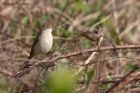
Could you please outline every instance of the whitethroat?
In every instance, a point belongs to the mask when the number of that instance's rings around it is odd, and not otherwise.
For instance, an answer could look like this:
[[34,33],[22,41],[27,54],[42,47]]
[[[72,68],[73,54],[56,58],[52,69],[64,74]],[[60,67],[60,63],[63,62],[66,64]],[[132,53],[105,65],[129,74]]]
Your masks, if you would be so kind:
[[52,28],[45,28],[45,29],[39,32],[36,37],[33,43],[30,54],[27,61],[25,61],[23,65],[22,65],[20,70],[21,70],[30,66],[30,64],[28,60],[33,58],[35,56],[41,54],[47,54],[48,52],[51,48],[53,43]]

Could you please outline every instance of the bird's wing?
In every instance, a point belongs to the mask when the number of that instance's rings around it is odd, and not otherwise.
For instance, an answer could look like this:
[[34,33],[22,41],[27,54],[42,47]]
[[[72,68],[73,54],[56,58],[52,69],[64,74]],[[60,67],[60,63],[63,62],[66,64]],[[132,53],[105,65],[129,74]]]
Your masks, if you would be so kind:
[[27,58],[30,59],[34,56],[34,50],[35,46],[37,43],[39,39],[40,34],[41,36],[42,31],[39,31],[35,39],[34,40],[31,50],[30,54],[31,55]]

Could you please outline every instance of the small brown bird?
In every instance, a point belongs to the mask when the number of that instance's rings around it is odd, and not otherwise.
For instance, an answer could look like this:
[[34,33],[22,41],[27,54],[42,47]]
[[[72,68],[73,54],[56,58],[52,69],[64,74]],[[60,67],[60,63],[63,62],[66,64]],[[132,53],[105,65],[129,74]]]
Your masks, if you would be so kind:
[[[39,32],[36,37],[33,43],[30,54],[28,58],[29,59],[31,59],[35,56],[41,54],[45,54],[51,49],[53,42],[52,29],[50,28],[45,28],[45,29]],[[20,70],[21,70],[30,66],[30,65],[29,61],[25,61]]]
[[36,37],[33,44],[31,49],[30,56],[27,58],[30,59],[36,55],[41,54],[45,54],[51,49],[53,42],[52,29],[51,28],[48,28],[44,29],[45,30],[39,32]]

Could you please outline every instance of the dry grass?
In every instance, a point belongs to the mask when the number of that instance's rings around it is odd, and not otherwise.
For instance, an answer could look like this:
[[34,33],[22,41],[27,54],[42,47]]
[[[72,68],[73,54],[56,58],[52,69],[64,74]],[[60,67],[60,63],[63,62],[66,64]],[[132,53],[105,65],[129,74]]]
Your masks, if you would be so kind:
[[[53,31],[55,41],[52,50],[53,54],[55,52],[56,56],[67,54],[84,50],[95,47],[99,48],[104,47],[113,46],[114,48],[118,45],[135,45],[140,43],[140,0],[1,0],[0,3],[0,64],[0,87],[1,85],[0,91],[4,91],[1,93],[14,93],[17,86],[19,91],[23,90],[20,86],[27,83],[27,88],[29,93],[34,90],[35,93],[34,87],[39,88],[35,85],[39,82],[39,77],[37,69],[19,79],[12,78],[4,74],[7,73],[14,73],[18,71],[19,67],[26,59],[28,57],[33,40],[34,37],[40,28],[44,26],[50,26],[54,27],[54,33]],[[81,93],[83,90],[83,93],[100,93],[104,92],[109,93],[126,93],[131,92],[135,93],[140,91],[139,88],[139,84],[135,86],[139,81],[139,77],[140,73],[137,69],[125,77],[125,75],[131,71],[135,67],[132,65],[136,64],[139,65],[139,49],[129,49],[125,50],[121,50],[107,51],[84,53],[80,55],[76,55],[72,57],[67,58],[63,58],[54,62],[58,64],[65,62],[69,65],[76,69],[75,74],[80,74],[79,84],[77,86],[76,92]],[[115,86],[115,82],[119,82],[118,85]],[[5,81],[9,81],[6,83],[1,83]],[[111,88],[114,84],[115,88]],[[93,64],[86,65],[90,63]],[[122,78],[126,78],[122,80]]]

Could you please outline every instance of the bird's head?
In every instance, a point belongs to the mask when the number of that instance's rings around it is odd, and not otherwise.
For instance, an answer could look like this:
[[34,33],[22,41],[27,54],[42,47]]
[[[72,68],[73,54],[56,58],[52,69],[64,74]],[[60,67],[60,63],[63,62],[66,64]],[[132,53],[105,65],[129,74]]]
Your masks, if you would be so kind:
[[46,28],[42,30],[44,31],[42,32],[50,32],[51,33],[52,32],[52,28]]

